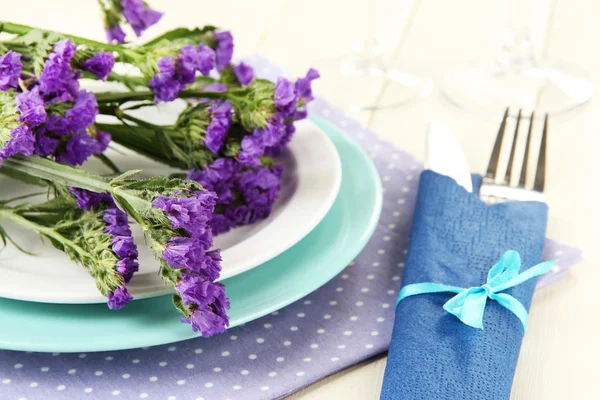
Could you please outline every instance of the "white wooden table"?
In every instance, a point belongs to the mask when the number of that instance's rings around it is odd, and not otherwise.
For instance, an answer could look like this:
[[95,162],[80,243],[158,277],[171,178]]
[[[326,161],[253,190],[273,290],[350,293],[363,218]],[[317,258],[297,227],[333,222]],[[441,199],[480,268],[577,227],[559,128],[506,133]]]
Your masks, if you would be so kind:
[[[568,277],[536,293],[513,386],[512,398],[531,400],[598,399],[600,347],[600,301],[596,294],[596,285],[600,281],[599,264],[600,214],[597,203],[600,166],[600,99],[598,95],[575,115],[553,119],[550,132],[547,196],[550,207],[549,237],[583,248],[586,260],[572,269]],[[167,12],[160,24],[150,29],[148,37],[173,27],[211,24],[231,29],[235,35],[237,56],[260,52],[294,76],[302,74],[312,65],[320,70],[322,78],[315,86],[316,92],[340,107],[348,107],[351,96],[358,94],[373,101],[388,102],[395,93],[384,85],[359,86],[341,76],[333,59],[351,50],[352,42],[366,36],[366,0],[262,0],[246,1],[148,0],[153,7]],[[382,45],[390,49],[390,59],[394,66],[411,65],[438,80],[447,69],[478,59],[492,59],[502,40],[507,1],[502,0],[376,0],[376,36]],[[387,140],[422,159],[427,120],[442,119],[457,135],[474,171],[484,171],[498,123],[470,115],[451,106],[436,91],[425,100],[402,108],[358,114],[357,118]],[[541,54],[571,61],[585,68],[595,77],[600,76],[600,51],[597,43],[600,36],[600,0],[535,0],[532,5],[531,20],[534,42]],[[0,0],[1,18],[104,40],[95,2],[90,0]],[[386,358],[381,357],[332,376],[290,397],[295,400],[378,399]]]

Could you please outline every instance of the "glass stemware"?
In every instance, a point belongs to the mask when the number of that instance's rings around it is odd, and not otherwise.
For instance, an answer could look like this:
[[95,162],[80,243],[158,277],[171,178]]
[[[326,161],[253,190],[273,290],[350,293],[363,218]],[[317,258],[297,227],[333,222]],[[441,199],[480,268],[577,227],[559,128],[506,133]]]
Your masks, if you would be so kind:
[[595,89],[595,84],[587,73],[576,65],[567,62],[544,59],[536,56],[529,29],[527,6],[528,1],[513,0],[511,6],[512,25],[509,33],[505,36],[503,48],[493,62],[452,70],[444,74],[441,89],[450,101],[459,107],[486,116],[500,116],[507,106],[514,110],[522,109],[526,114],[535,109],[537,115],[543,116],[546,112],[552,115],[561,114],[579,107],[590,99]]
[[392,55],[380,47],[375,37],[374,29],[376,21],[375,11],[376,1],[370,0],[367,4],[367,40],[357,41],[354,45],[353,52],[343,57],[340,66],[340,72],[353,82],[360,82],[369,85],[380,85],[382,90],[390,90],[393,94],[393,98],[383,103],[376,99],[370,102],[363,97],[351,100],[350,111],[366,111],[397,107],[408,104],[427,96],[432,92],[434,86],[432,80],[408,69],[392,67],[387,59]]

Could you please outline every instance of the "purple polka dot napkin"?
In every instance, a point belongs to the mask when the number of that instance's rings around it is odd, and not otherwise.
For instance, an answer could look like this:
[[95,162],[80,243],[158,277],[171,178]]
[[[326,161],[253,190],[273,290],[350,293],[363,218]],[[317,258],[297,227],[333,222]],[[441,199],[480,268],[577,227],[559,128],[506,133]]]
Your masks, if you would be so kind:
[[[250,323],[232,329],[222,335],[206,339],[200,338],[174,344],[134,350],[80,354],[55,354],[0,351],[0,400],[77,399],[248,400],[280,399],[329,375],[381,353],[387,351],[394,321],[394,308],[403,268],[421,164],[405,153],[388,144],[323,100],[318,98],[312,105],[311,112],[331,122],[342,129],[368,152],[378,168],[384,187],[384,203],[381,218],[373,237],[360,255],[340,274],[320,289],[284,309]],[[559,266],[539,281],[540,286],[563,275],[567,268],[580,260],[581,254],[578,249],[547,240],[543,259],[559,258]],[[262,57],[254,57],[249,60],[260,77],[272,78],[282,73]]]

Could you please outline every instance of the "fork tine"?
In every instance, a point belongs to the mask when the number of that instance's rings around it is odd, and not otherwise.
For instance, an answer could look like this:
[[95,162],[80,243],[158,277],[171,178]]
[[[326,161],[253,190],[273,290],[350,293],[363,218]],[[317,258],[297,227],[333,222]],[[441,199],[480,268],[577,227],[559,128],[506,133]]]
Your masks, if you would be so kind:
[[500,127],[498,132],[490,159],[488,165],[486,176],[486,178],[495,179],[498,166],[501,149],[508,116],[509,112],[509,107],[505,111]]
[[526,141],[526,145],[524,153],[524,157],[519,180],[518,186],[525,189],[529,154],[532,133],[535,116],[535,112],[532,112],[531,114],[529,127]]
[[547,147],[548,125],[548,114],[545,115],[542,137],[540,146],[540,150],[537,163],[535,179],[534,184],[534,190],[542,193],[544,189],[545,179],[546,155]]
[[510,152],[509,159],[505,176],[505,182],[510,185],[513,170],[513,166],[517,143],[518,139],[519,129],[520,124],[522,115],[522,110],[520,109],[517,117],[515,129],[512,139],[511,151]]

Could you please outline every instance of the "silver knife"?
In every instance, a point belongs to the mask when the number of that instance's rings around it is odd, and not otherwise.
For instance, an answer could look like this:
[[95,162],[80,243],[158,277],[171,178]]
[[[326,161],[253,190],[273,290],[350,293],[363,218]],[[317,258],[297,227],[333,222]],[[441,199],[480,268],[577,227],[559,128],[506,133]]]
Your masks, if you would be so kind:
[[437,120],[431,120],[427,129],[426,142],[425,168],[446,176],[453,178],[457,183],[469,192],[473,192],[470,170],[465,157],[455,136],[445,124]]

